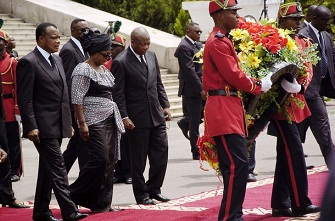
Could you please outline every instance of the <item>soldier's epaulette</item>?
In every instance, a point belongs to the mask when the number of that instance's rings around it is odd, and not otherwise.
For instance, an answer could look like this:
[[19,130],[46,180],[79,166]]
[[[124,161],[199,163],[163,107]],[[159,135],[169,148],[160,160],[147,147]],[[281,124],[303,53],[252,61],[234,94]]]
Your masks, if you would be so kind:
[[215,35],[215,37],[220,38],[224,38],[225,36],[225,34],[222,34],[219,30]]

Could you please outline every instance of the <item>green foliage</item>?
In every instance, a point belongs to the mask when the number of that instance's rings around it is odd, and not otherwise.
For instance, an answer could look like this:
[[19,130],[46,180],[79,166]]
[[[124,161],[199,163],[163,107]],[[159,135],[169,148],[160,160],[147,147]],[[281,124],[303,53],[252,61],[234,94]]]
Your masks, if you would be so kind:
[[79,3],[105,11],[143,24],[160,30],[181,36],[184,34],[184,28],[188,22],[190,18],[189,14],[181,9],[181,5],[183,0],[134,0],[130,1],[124,0],[73,0]]

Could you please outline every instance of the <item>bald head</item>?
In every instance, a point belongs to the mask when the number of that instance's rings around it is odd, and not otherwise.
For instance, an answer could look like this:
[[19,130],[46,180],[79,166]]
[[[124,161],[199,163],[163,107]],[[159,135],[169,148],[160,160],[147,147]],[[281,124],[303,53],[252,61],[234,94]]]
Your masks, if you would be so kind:
[[150,36],[147,30],[143,27],[137,27],[132,31],[130,36],[131,40],[131,46],[135,53],[136,53],[139,55],[144,55],[149,48],[150,44]]
[[329,24],[332,17],[332,14],[330,10],[326,7],[322,5],[316,7],[313,12],[313,15],[311,23],[314,27],[320,31],[325,31]]

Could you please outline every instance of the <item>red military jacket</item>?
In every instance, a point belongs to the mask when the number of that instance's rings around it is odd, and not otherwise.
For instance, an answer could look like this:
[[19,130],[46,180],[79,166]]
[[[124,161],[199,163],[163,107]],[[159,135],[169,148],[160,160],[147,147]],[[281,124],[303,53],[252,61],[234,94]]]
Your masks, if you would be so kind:
[[[308,107],[304,97],[303,95],[312,79],[313,75],[312,64],[308,63],[306,66],[309,68],[304,71],[308,74],[307,75],[302,77],[298,77],[297,81],[301,86],[302,84],[302,90],[298,93],[290,94],[289,98],[289,103],[284,107],[288,112],[288,114],[293,122],[299,123],[311,115],[311,113]],[[311,43],[308,39],[303,36],[299,35],[296,35],[295,38],[297,45],[301,46],[301,50],[303,50],[311,45]],[[273,119],[282,120],[287,120],[287,118],[281,111],[273,116]],[[304,108],[302,109],[299,107],[297,105],[293,100],[297,98],[300,99],[304,104]]]
[[3,103],[6,119],[5,117],[5,122],[8,122],[15,121],[15,115],[19,115],[19,111],[17,103],[16,90],[16,71],[17,61],[16,59],[11,57],[8,53],[5,53],[3,59],[0,59],[0,72],[2,76],[2,89]]
[[[258,84],[256,79],[245,74],[240,68],[238,64],[238,58],[231,41],[226,37],[226,33],[222,30],[216,27],[214,27],[206,42],[204,50],[204,58],[203,85],[205,92],[212,90],[240,90],[257,95],[261,93],[261,86]],[[246,132],[245,123],[245,113],[242,98],[234,96],[208,96],[205,107],[204,115],[205,117],[205,132],[209,137],[228,134],[240,134],[245,136]]]

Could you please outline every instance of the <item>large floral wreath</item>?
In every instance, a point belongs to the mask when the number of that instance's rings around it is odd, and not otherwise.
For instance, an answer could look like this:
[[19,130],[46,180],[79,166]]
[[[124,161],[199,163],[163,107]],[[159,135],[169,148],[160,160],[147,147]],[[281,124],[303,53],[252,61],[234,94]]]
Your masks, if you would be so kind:
[[[317,45],[314,44],[303,50],[296,44],[295,40],[290,37],[291,31],[277,28],[275,26],[275,22],[270,20],[265,20],[258,23],[252,21],[240,22],[237,28],[231,31],[232,40],[239,59],[239,64],[242,70],[249,75],[261,79],[270,73],[270,65],[283,62],[292,63],[298,67],[300,76],[306,76],[310,63],[314,65],[319,61],[316,50]],[[259,116],[268,108],[271,103],[276,102],[277,93],[279,85],[275,84],[267,93],[262,93],[258,100],[256,108],[251,113],[247,113],[247,127],[250,127]],[[205,134],[199,138],[198,143],[201,159],[207,161],[214,170],[219,173],[217,153],[214,140]],[[194,56],[202,63],[203,48]],[[294,101],[299,108],[304,108],[302,100],[296,99]],[[286,112],[286,110],[282,108],[284,105],[278,105],[278,111]],[[290,121],[290,116],[287,114],[288,121]]]

